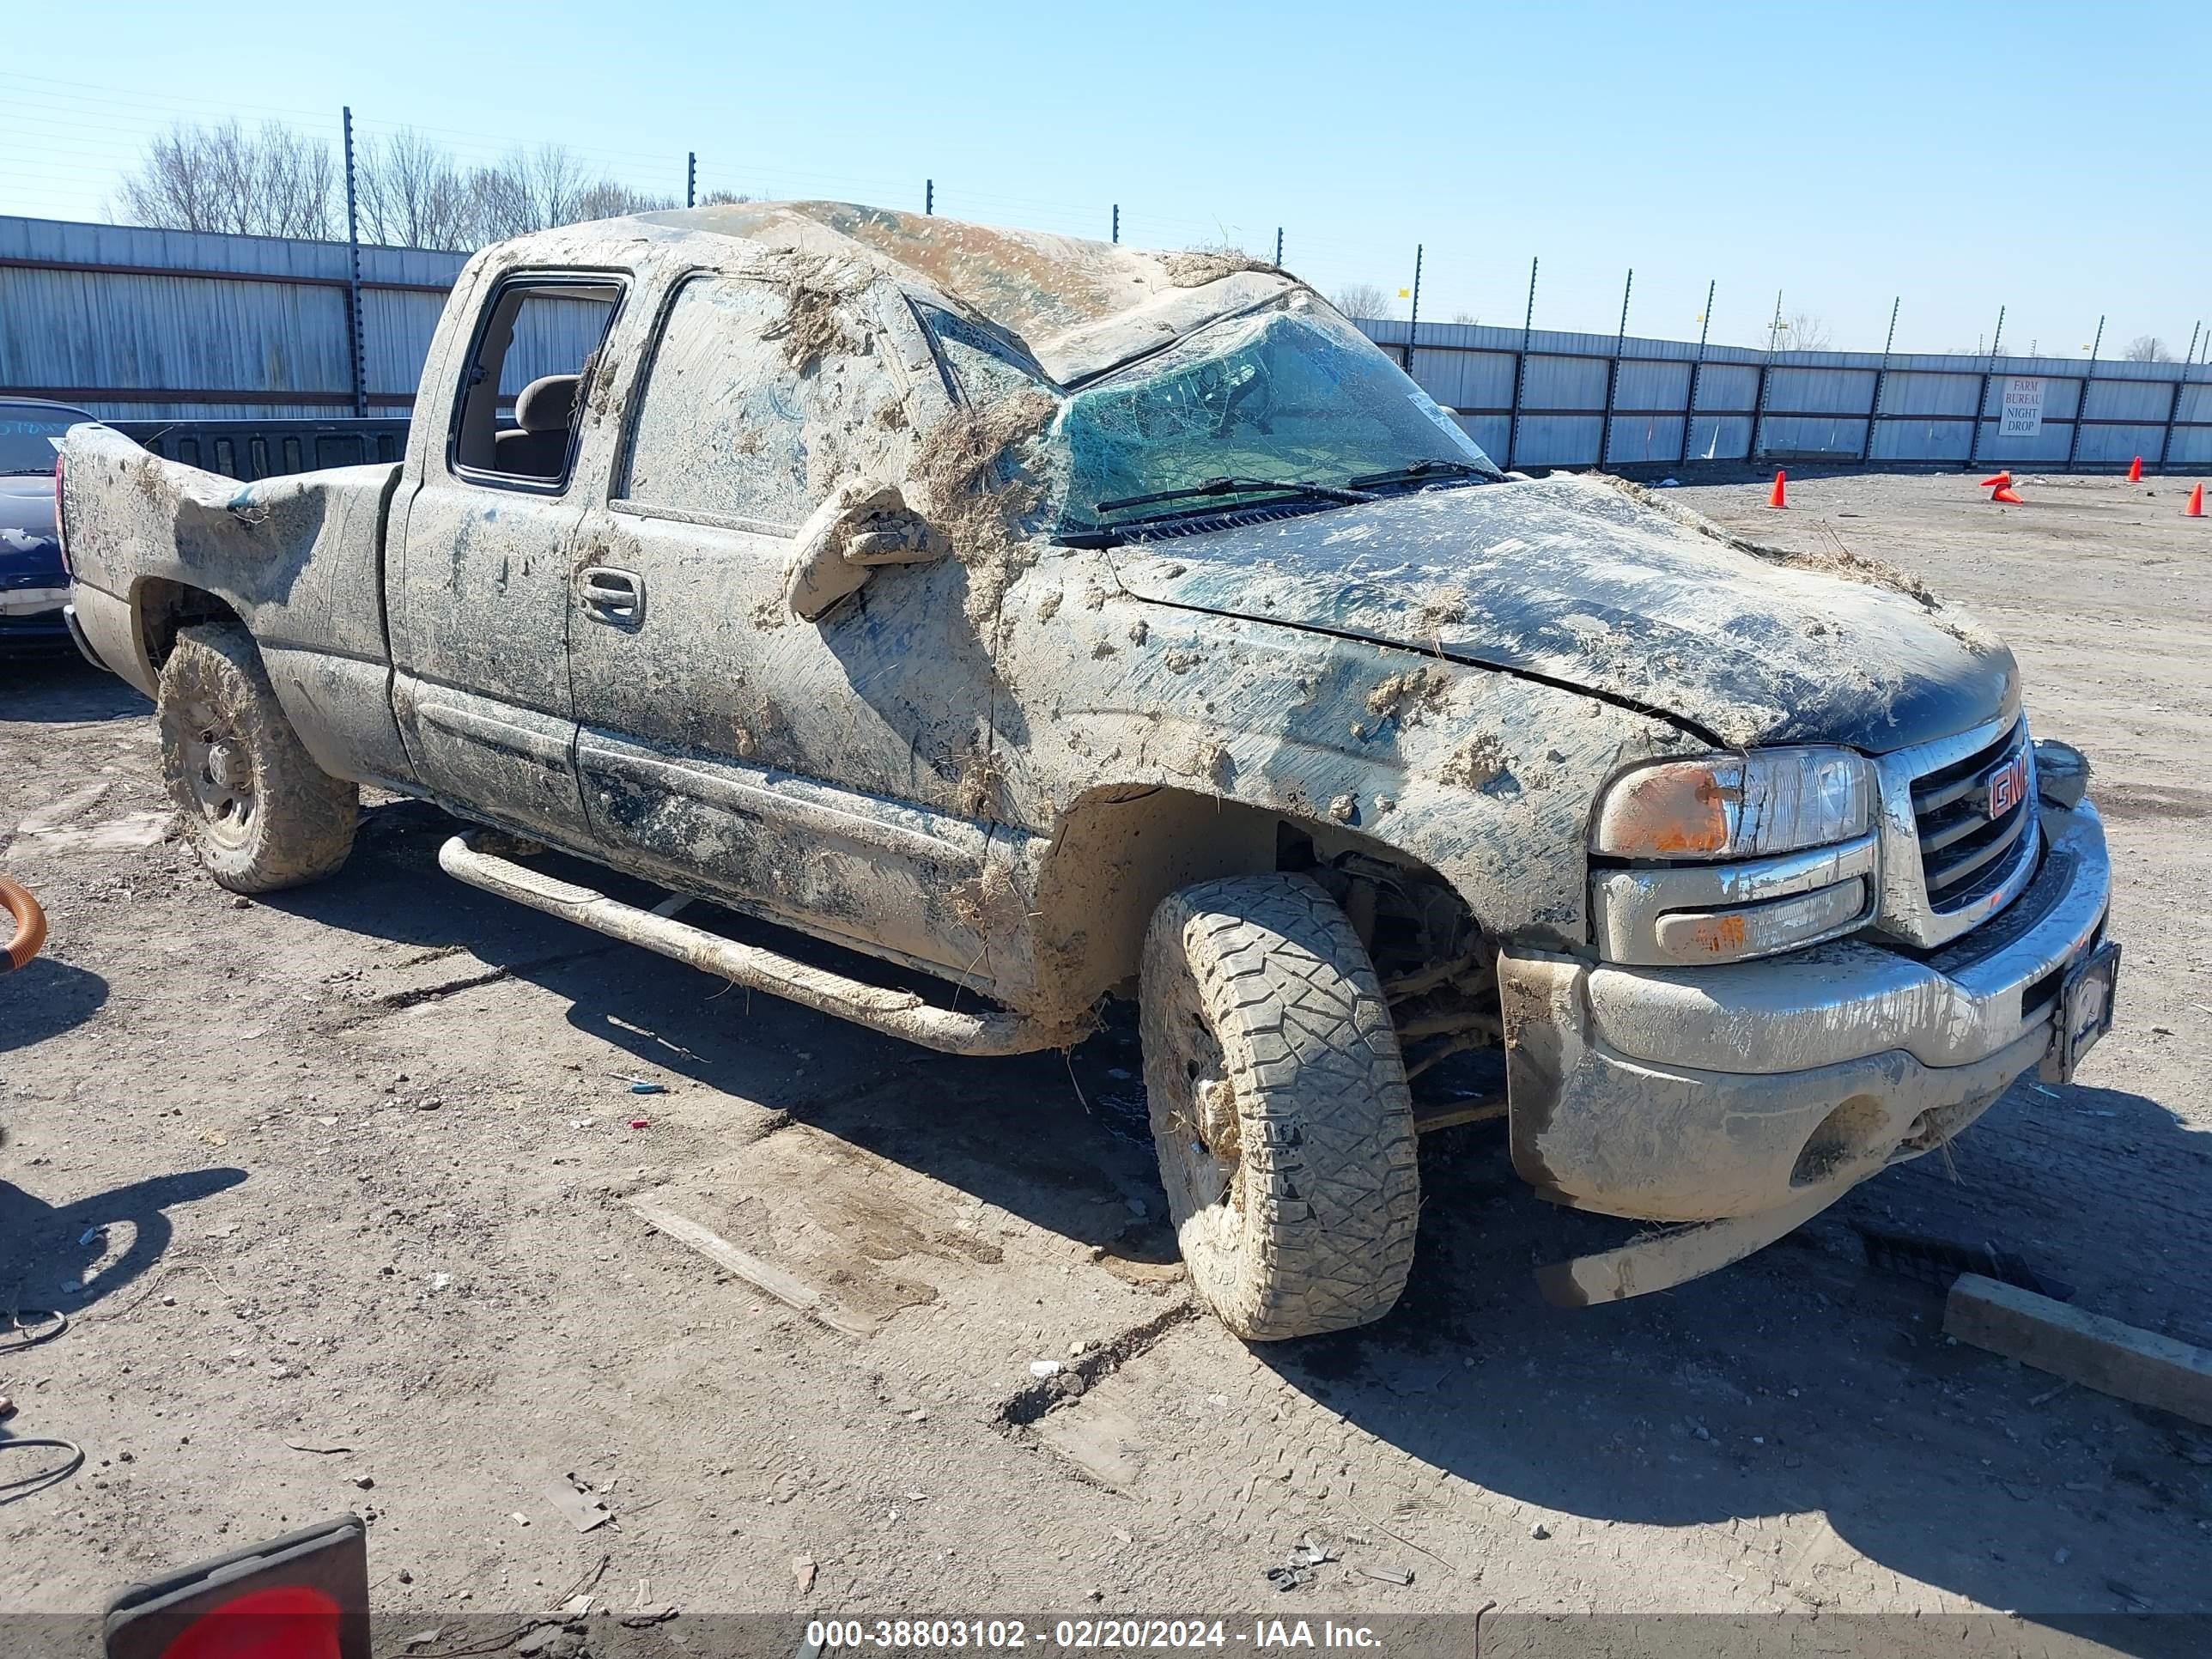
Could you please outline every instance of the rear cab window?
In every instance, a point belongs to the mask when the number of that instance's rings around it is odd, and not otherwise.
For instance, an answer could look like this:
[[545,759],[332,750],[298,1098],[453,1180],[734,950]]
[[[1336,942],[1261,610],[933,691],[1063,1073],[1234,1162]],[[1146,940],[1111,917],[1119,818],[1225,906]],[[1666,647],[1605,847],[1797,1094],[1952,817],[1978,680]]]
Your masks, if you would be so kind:
[[580,413],[588,398],[602,349],[624,295],[624,281],[611,275],[548,273],[511,274],[497,284],[483,309],[462,370],[448,445],[448,465],[458,477],[484,485],[558,495],[565,489],[575,462]]

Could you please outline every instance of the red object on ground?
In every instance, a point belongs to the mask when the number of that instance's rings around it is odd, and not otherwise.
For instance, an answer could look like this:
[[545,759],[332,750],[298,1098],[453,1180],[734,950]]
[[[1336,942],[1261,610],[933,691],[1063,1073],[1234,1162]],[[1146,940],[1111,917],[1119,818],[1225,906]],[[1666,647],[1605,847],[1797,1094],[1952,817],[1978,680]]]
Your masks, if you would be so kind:
[[2200,482],[2192,490],[2185,510],[2185,515],[2194,518],[2204,517],[2204,486]]
[[629,1120],[629,1127],[634,1130],[641,1130],[649,1127],[649,1120],[643,1118]]
[[2127,480],[2131,483],[2140,483],[2142,478],[2142,459],[2139,454],[2133,458],[2127,476]]
[[1788,505],[1786,498],[1786,481],[1784,472],[1778,469],[1768,504],[1771,508],[1786,508]]
[[0,948],[0,975],[22,968],[38,953],[47,936],[46,916],[35,897],[21,884],[0,875],[0,915],[12,919],[13,925],[9,939]]
[[2007,470],[1980,481],[1980,487],[1989,488],[2007,487],[2010,486],[2013,481],[2011,473]]
[[1992,503],[2012,504],[2024,504],[2024,499],[2008,484],[2002,484],[1993,489],[1990,499]]
[[339,1607],[329,1596],[304,1585],[279,1585],[249,1591],[201,1615],[165,1650],[161,1659],[339,1659]]

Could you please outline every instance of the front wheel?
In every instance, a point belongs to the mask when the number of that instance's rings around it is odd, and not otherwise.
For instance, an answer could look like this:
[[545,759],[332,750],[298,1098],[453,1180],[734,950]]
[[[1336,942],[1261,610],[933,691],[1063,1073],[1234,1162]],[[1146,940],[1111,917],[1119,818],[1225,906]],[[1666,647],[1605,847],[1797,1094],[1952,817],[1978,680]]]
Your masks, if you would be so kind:
[[161,671],[157,702],[165,781],[194,848],[220,884],[237,893],[262,893],[313,881],[337,872],[351,851],[358,811],[358,787],[323,773],[308,756],[277,700],[258,649],[250,636],[235,625],[201,624],[182,629]]
[[1398,1300],[1412,1263],[1419,1202],[1416,1134],[1398,1040],[1370,960],[1347,916],[1319,885],[1302,876],[1271,874],[1201,882],[1170,896],[1157,909],[1144,942],[1139,1019],[1151,1121],[1172,1220],[1195,1289],[1232,1332],[1249,1340],[1273,1340],[1347,1328],[1382,1317]]

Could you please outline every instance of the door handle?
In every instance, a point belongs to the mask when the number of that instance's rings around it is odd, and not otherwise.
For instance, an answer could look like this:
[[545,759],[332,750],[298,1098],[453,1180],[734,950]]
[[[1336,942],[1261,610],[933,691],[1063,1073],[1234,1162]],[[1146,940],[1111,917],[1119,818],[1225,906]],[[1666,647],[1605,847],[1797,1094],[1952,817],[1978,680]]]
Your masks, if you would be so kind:
[[586,612],[596,620],[623,625],[634,625],[641,620],[645,599],[644,580],[635,573],[611,567],[588,566],[578,574],[578,592]]

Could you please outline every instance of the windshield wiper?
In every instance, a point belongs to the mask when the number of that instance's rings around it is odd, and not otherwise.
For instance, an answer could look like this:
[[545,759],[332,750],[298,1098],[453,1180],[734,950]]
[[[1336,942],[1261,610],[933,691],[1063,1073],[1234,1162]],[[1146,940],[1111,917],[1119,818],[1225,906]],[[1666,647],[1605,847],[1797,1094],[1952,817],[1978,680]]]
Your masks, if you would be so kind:
[[1358,504],[1373,500],[1372,495],[1355,488],[1328,485],[1311,481],[1218,477],[1196,485],[1100,501],[1091,509],[1097,515],[1115,513],[1138,507],[1236,494],[1265,492],[1312,496],[1342,504]]
[[1346,482],[1351,488],[1364,488],[1417,481],[1439,476],[1491,477],[1494,475],[1471,463],[1445,459],[1431,459],[1401,468],[1356,476]]

